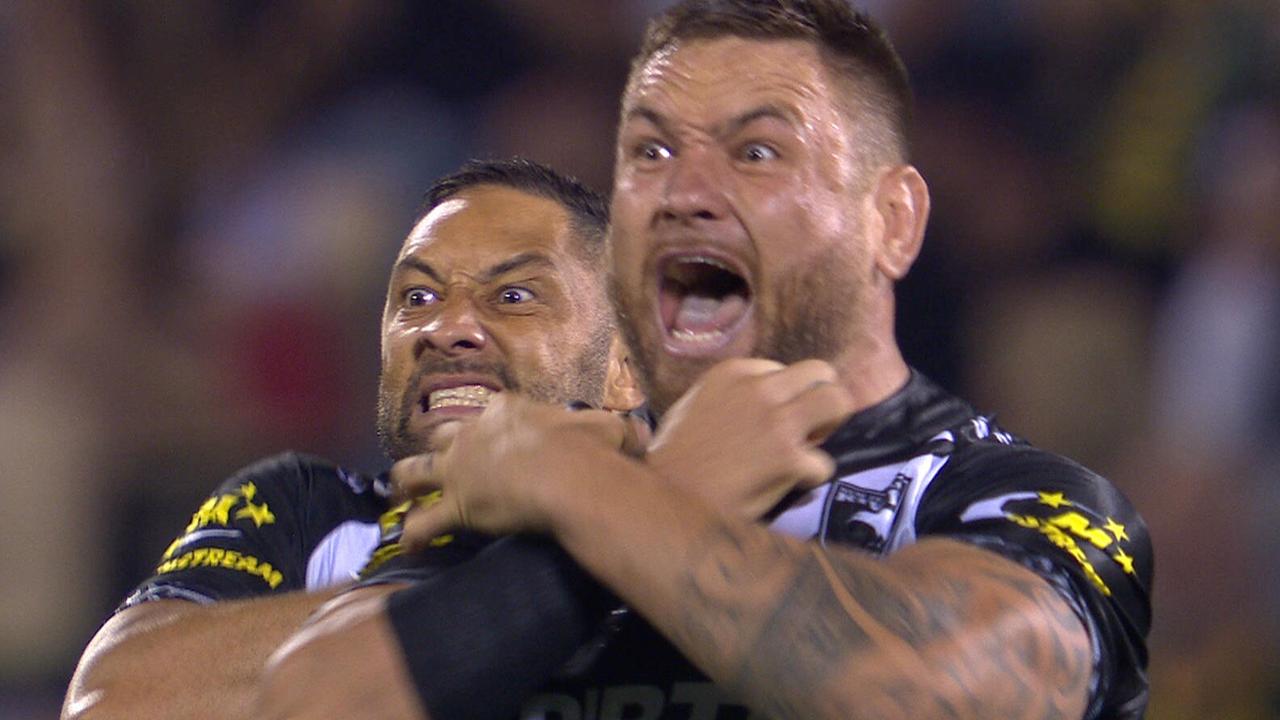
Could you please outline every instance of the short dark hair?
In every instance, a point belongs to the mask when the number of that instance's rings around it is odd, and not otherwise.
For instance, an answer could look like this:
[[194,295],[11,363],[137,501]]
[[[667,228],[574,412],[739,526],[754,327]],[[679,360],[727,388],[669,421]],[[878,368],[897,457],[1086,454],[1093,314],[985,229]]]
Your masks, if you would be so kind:
[[861,104],[862,115],[869,111],[883,120],[888,137],[880,140],[892,154],[904,161],[909,158],[909,131],[914,107],[906,67],[883,30],[864,13],[854,10],[846,0],[683,0],[649,21],[640,51],[632,61],[631,80],[660,51],[681,41],[739,37],[754,40],[805,40],[814,44],[830,70],[838,77],[856,84],[870,99]]
[[609,217],[607,198],[570,176],[560,173],[545,165],[522,158],[496,160],[473,160],[466,163],[456,172],[436,180],[426,192],[414,223],[415,226],[436,207],[466,189],[481,186],[502,186],[557,202],[569,213],[572,227],[586,256],[592,259],[599,258],[602,252]]

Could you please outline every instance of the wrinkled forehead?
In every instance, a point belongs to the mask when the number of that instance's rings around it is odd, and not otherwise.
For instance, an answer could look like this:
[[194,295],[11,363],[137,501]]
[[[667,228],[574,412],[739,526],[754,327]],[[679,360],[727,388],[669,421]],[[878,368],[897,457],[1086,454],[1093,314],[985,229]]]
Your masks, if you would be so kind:
[[555,201],[503,186],[483,185],[464,189],[435,207],[414,226],[403,243],[399,257],[444,255],[455,256],[471,256],[479,259],[536,251],[552,256],[559,256],[570,252],[570,224],[567,210]]
[[816,46],[807,40],[763,40],[729,36],[719,38],[678,41],[662,48],[636,69],[628,83],[622,107],[624,117],[638,106],[677,107],[689,113],[706,112],[712,108],[740,108],[763,102],[803,104],[807,106],[832,104],[838,98],[835,86]]

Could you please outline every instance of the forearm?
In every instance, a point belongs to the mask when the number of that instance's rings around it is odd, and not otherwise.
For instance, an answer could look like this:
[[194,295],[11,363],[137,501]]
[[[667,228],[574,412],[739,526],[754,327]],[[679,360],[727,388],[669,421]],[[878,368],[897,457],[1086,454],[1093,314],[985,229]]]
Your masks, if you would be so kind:
[[[543,537],[520,536],[499,539],[474,558],[409,587],[379,586],[359,589],[335,602],[272,659],[263,693],[265,718],[369,717],[371,703],[376,704],[379,718],[416,718],[428,714],[440,720],[513,717],[528,695],[551,678],[596,631],[614,600],[568,558],[562,550]],[[389,704],[401,708],[395,712],[386,711]]]
[[354,589],[319,611],[310,623],[280,647],[267,663],[257,702],[255,718],[274,720],[302,718],[358,717],[374,720],[424,720],[428,717],[409,676],[392,627],[385,612],[385,596],[404,587],[398,583]]
[[1047,582],[999,556],[954,542],[929,540],[883,561],[853,550],[829,550],[772,533],[764,527],[733,518],[696,501],[622,458],[603,458],[598,466],[609,480],[579,487],[554,500],[551,525],[557,538],[578,561],[642,613],[715,682],[756,709],[776,718],[850,718],[987,717],[1078,718],[1082,715],[1092,660],[1084,627]]
[[319,593],[296,593],[260,599],[228,602],[205,606],[177,600],[154,601],[130,608],[111,618],[96,635],[81,658],[64,703],[63,718],[76,720],[149,717],[206,718],[214,711],[221,718],[253,718],[253,700],[265,659],[318,607],[338,591],[332,590]]

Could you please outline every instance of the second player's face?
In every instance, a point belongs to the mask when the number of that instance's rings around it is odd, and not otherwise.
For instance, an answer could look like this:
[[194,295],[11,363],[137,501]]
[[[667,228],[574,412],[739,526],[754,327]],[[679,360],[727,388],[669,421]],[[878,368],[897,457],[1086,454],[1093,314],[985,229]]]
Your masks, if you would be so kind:
[[502,186],[478,186],[464,190],[432,210],[412,229],[393,268],[382,325],[382,366],[378,414],[379,434],[393,459],[428,450],[432,433],[443,423],[465,419],[481,412],[494,392],[518,391],[540,400],[561,403],[580,399],[597,405],[602,398],[612,331],[598,277],[580,256],[567,211],[556,202]]
[[813,45],[800,41],[760,41],[726,38],[683,43],[658,54],[636,72],[624,97],[618,143],[611,235],[611,289],[637,366],[656,411],[665,411],[709,365],[729,356],[761,356],[788,363],[811,356],[834,361],[852,345],[875,271],[865,226],[872,207],[853,152],[856,139],[840,103],[841,96]]

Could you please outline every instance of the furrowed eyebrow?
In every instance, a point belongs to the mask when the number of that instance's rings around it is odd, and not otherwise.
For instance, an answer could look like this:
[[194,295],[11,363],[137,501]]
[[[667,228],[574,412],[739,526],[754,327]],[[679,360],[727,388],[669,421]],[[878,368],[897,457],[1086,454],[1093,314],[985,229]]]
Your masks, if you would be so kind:
[[628,121],[635,119],[643,119],[654,125],[664,134],[671,135],[671,129],[665,117],[656,111],[643,105],[634,107],[626,113],[625,120]]
[[539,266],[551,269],[555,269],[555,264],[544,254],[537,252],[525,252],[514,256],[490,267],[479,276],[480,282],[489,282],[513,270],[529,266]]
[[444,279],[435,270],[431,265],[413,256],[407,256],[398,261],[393,270],[393,274],[397,274],[402,272],[407,269],[416,270],[426,275],[436,282],[441,284],[445,283]]
[[[795,115],[783,107],[770,104],[757,107],[740,114],[726,121],[721,127],[718,134],[722,136],[732,135],[751,123],[761,119],[775,119],[793,127],[796,123]],[[671,135],[673,132],[667,118],[651,108],[640,105],[633,108],[626,113],[625,120],[642,119],[654,125],[664,134]]]
[[783,108],[773,105],[764,105],[745,112],[729,120],[724,126],[724,134],[730,135],[757,120],[764,119],[776,119],[789,125],[795,125],[794,116]]

